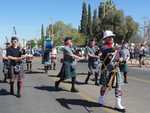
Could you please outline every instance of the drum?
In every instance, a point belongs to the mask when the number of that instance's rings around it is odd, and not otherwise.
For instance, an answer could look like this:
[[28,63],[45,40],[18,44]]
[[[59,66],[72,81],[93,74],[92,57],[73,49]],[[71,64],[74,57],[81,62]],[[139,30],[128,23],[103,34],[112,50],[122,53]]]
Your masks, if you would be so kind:
[[32,61],[33,59],[33,55],[27,55],[26,58],[27,61]]

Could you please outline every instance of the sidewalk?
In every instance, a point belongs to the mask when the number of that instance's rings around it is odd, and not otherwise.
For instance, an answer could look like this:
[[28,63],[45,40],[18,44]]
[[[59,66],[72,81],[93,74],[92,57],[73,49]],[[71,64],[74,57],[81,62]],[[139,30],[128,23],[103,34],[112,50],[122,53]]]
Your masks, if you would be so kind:
[[142,65],[142,67],[139,67],[139,61],[138,61],[134,59],[132,62],[132,63],[131,65],[131,61],[128,61],[129,68],[130,67],[143,68],[150,68],[150,60],[144,60],[145,65]]

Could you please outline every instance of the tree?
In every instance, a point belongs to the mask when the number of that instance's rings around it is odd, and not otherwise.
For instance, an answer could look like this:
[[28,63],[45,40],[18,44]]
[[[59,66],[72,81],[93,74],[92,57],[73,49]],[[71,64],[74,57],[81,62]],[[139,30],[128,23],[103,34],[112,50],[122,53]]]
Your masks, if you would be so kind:
[[97,39],[97,41],[101,41],[100,40],[102,36],[102,32],[104,32],[100,30],[102,30],[101,26],[102,28],[101,23],[101,22],[97,14],[97,9],[94,10],[93,18],[92,27],[92,31],[93,37]]
[[36,44],[35,40],[29,40],[28,42],[27,40],[27,45],[32,48],[33,48],[37,45]]
[[125,18],[126,22],[126,27],[127,31],[125,35],[126,39],[126,40],[130,40],[133,35],[135,35],[138,30],[138,25],[133,19],[131,16],[128,16]]
[[45,36],[44,31],[44,25],[42,23],[41,32],[41,45],[43,49],[44,47],[44,40]]
[[103,0],[100,4],[98,8],[98,15],[97,20],[96,17],[97,13],[95,10],[94,13],[93,19],[92,30],[93,36],[97,38],[99,40],[105,30],[111,30],[116,34],[115,41],[115,42],[120,43],[125,40],[128,41],[137,33],[138,29],[138,24],[134,21],[132,17],[128,18],[130,17],[124,15],[123,11],[118,9],[112,0]]
[[92,26],[91,13],[91,7],[89,3],[88,8],[88,16],[87,29],[87,35],[90,39],[92,35]]
[[80,33],[82,33],[86,35],[87,33],[87,22],[88,24],[87,20],[88,22],[87,13],[87,5],[84,1],[83,3],[82,10],[82,14],[80,28]]
[[[58,21],[54,23],[53,26],[53,32],[54,36],[53,40],[56,46],[59,45],[63,45],[64,38],[67,36],[71,36],[73,38],[73,42],[78,45],[83,45],[85,42],[85,36],[78,32],[78,29],[77,29],[71,26],[73,25],[69,24],[66,24],[62,21]],[[51,30],[51,26],[50,29],[48,30]]]
[[93,17],[92,21],[93,19],[92,26],[92,31],[94,38],[96,36],[97,32],[96,33],[97,25],[97,10],[95,8],[94,12]]

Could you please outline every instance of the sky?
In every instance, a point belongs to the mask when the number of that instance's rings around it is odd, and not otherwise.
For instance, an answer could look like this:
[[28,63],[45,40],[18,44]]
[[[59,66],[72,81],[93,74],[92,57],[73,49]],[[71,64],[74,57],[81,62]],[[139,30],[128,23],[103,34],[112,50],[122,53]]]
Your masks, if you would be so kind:
[[[73,26],[77,28],[77,27],[80,23],[82,4],[83,1],[86,1],[91,4],[92,10],[98,7],[101,0],[0,0],[0,46],[6,41],[4,36],[7,36],[10,40],[10,38],[13,34],[13,26],[17,27],[16,28],[17,34],[20,39],[27,39],[36,38],[40,36],[40,32],[41,26],[43,23],[45,27],[49,24],[61,20],[68,24],[72,24]],[[150,0],[114,0],[114,1],[118,8],[123,10],[125,14],[125,15],[129,15],[131,16],[138,22],[139,22],[141,26],[146,18],[147,20],[150,16],[149,12],[150,10],[149,3],[150,5]]]

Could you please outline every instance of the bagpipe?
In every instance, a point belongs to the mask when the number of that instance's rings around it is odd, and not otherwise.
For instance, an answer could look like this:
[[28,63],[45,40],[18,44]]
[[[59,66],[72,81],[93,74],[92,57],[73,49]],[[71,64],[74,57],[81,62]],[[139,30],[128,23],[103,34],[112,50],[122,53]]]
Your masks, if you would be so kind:
[[[115,49],[112,51],[107,53],[107,54],[103,60],[102,64],[104,67],[102,71],[101,69],[102,74],[104,71],[107,71],[107,74],[110,74],[109,81],[107,84],[108,89],[110,90],[114,87],[118,87],[118,85],[122,83],[122,75],[121,75],[119,66],[120,62],[122,62],[118,56],[119,52],[119,50],[115,50]],[[109,59],[109,63],[106,65],[105,61],[107,61],[105,60]]]
[[76,56],[82,57],[82,49],[77,47],[73,47],[72,50],[73,54],[78,55]]

